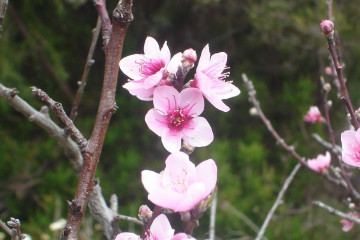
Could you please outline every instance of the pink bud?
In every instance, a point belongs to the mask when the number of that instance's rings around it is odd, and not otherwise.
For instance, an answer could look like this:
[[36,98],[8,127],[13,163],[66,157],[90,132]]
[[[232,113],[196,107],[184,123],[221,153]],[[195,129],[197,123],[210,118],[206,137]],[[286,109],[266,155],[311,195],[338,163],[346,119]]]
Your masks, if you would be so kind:
[[323,20],[320,25],[320,29],[322,33],[323,32],[326,35],[332,34],[334,31],[334,23],[332,21],[328,20]]
[[149,219],[151,219],[152,215],[153,212],[150,209],[147,205],[141,205],[139,209],[139,215],[138,213],[139,218],[143,221]]
[[325,73],[328,75],[332,75],[333,73],[332,68],[328,66],[328,67],[325,68]]
[[189,63],[191,65],[192,65],[196,62],[197,58],[197,56],[196,51],[191,48],[188,49],[183,52],[183,59]]

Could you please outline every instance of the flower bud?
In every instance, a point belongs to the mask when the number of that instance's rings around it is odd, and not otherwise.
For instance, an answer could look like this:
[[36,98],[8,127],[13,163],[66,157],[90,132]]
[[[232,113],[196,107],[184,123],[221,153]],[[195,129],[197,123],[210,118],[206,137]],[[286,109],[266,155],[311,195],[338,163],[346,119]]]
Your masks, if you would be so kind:
[[184,51],[182,56],[185,61],[186,61],[191,65],[192,65],[196,62],[197,58],[197,56],[196,51],[191,48],[188,49]]
[[334,31],[334,23],[332,21],[328,20],[323,20],[320,25],[320,29],[322,33],[323,32],[326,35],[332,34]]
[[325,83],[323,87],[326,92],[329,92],[331,89],[331,85],[329,83]]
[[325,73],[328,75],[332,75],[333,73],[332,68],[328,66],[328,67],[325,68]]
[[255,107],[251,107],[253,108],[250,108],[249,113],[251,116],[257,116],[258,114],[258,112],[256,108]]
[[143,221],[145,221],[149,219],[151,219],[153,213],[147,205],[141,205],[139,209],[139,215],[138,213],[139,218]]

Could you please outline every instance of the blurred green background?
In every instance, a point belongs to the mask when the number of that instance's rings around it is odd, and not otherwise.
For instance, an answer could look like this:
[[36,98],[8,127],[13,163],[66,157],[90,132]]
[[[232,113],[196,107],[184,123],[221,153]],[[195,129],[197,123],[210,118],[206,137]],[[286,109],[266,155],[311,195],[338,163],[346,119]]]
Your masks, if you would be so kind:
[[[319,105],[322,111],[319,78],[329,64],[326,41],[319,30],[319,23],[327,17],[327,0],[300,0],[296,1],[278,0],[135,0],[134,5],[134,20],[129,29],[125,42],[123,56],[142,52],[146,36],[153,36],[161,44],[167,40],[172,54],[191,47],[199,53],[208,42],[212,53],[223,51],[227,53],[231,81],[242,90],[241,96],[225,101],[232,108],[229,113],[221,113],[207,102],[204,114],[212,126],[215,136],[214,142],[208,147],[196,149],[191,158],[196,163],[212,157],[218,164],[218,209],[216,223],[216,234],[219,239],[252,239],[257,235],[242,216],[246,216],[259,227],[273,203],[285,179],[296,164],[296,160],[279,147],[259,119],[250,116],[247,93],[242,84],[241,74],[245,72],[254,83],[264,111],[285,140],[307,159],[326,151],[311,138],[311,133],[315,132],[326,138],[328,133],[324,126],[305,124],[301,119],[311,105]],[[21,96],[39,110],[41,103],[31,95],[30,86],[34,85],[45,90],[54,99],[63,103],[65,110],[69,112],[82,73],[91,39],[91,30],[96,24],[97,14],[91,1],[75,0],[32,1],[28,0],[11,1],[6,15],[3,36],[0,42],[0,82],[6,86],[19,89]],[[0,99],[0,218],[5,221],[14,216],[22,221],[23,230],[32,235],[33,239],[57,239],[57,233],[49,231],[49,224],[67,216],[66,200],[72,199],[76,189],[77,179],[62,150],[44,131],[29,121]],[[126,76],[120,73],[117,99],[119,109],[112,118],[96,176],[101,179],[104,196],[108,199],[112,193],[117,193],[120,203],[120,213],[136,217],[140,204],[150,204],[140,181],[141,169],[162,170],[168,153],[164,150],[159,138],[146,127],[144,117],[152,103],[139,101],[120,86],[127,81]],[[342,232],[339,218],[311,205],[312,200],[320,200],[347,212],[346,200],[348,196],[342,189],[330,184],[306,169],[301,168],[265,233],[266,239],[357,239],[360,232],[357,226],[349,233]],[[360,70],[360,25],[359,0],[350,1],[336,0],[333,7],[336,27],[340,34],[345,70],[352,98],[356,109],[360,98],[359,86]],[[104,55],[99,41],[94,55],[95,63],[91,69],[76,124],[86,137],[90,135],[95,117],[103,73]],[[344,110],[333,89],[329,95],[333,100],[332,118],[338,144],[340,134],[347,126]],[[84,222],[83,239],[104,239],[88,213]],[[207,213],[200,221],[200,226],[193,235],[199,239],[207,238],[209,217]],[[120,222],[123,230],[141,230],[126,222]],[[106,2],[110,13],[118,1],[110,0]],[[55,116],[51,117],[62,126]],[[359,181],[353,181],[356,188]]]

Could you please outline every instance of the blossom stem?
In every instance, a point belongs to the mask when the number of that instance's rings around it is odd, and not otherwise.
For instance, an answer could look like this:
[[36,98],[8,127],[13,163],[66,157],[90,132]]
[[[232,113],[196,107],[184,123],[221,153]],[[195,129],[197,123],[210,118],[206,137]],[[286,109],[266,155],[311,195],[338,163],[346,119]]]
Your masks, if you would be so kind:
[[335,48],[334,41],[334,34],[332,33],[326,36],[326,37],[328,44],[328,49],[330,53],[335,69],[337,73],[339,82],[341,87],[342,95],[340,98],[344,101],[346,107],[351,117],[351,122],[355,129],[357,130],[360,126],[358,121],[355,115],[354,109],[345,83],[343,73],[343,68],[339,61]]
[[348,220],[360,225],[360,219],[355,218],[349,215],[334,208],[320,201],[313,201],[312,203],[315,205],[328,211],[329,213],[334,214],[340,217]]

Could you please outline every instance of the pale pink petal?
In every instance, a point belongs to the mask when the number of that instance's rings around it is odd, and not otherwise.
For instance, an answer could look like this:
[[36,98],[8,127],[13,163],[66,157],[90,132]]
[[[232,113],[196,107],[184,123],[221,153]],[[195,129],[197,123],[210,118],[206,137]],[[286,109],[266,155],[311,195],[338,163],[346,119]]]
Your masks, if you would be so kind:
[[161,139],[163,144],[166,150],[172,153],[173,152],[179,151],[181,147],[181,140],[183,136],[182,132],[172,130],[168,128],[167,128],[162,132]]
[[130,94],[137,97],[141,100],[146,101],[151,101],[153,98],[154,86],[153,88],[145,89],[143,86],[143,80],[138,80],[140,81],[130,81],[124,84],[123,87],[124,88],[128,90]]
[[153,102],[154,100],[154,107],[159,110],[165,114],[169,113],[167,112],[173,110],[177,107],[177,104],[178,100],[177,100],[179,93],[175,88],[168,86],[159,86],[161,87],[157,87],[154,91],[154,97]]
[[196,71],[197,72],[201,71],[206,68],[209,63],[210,59],[210,54],[209,47],[208,43],[203,49],[201,53],[201,54]]
[[193,238],[192,237],[187,235],[188,234],[183,233],[179,233],[177,234],[172,238],[170,239],[173,240],[197,240]]
[[195,147],[201,147],[209,145],[209,144],[213,141],[214,137],[211,127],[206,119],[202,117],[198,117],[189,121],[188,126],[182,130],[184,137],[183,137],[186,142]]
[[162,79],[163,77],[163,71],[158,71],[158,72],[154,74],[149,76],[146,78],[144,78],[144,88],[147,89],[151,88],[158,84]]
[[144,48],[144,52],[147,57],[154,59],[159,59],[161,58],[160,49],[159,45],[155,39],[151,37],[147,37],[145,41]]
[[195,117],[199,115],[203,112],[204,108],[204,101],[203,97],[201,93],[198,89],[194,88],[186,88],[180,92],[178,106],[181,108],[185,109],[187,115],[189,115],[193,117]]
[[116,240],[140,240],[140,237],[137,235],[133,233],[125,232],[118,234],[115,239]]
[[186,194],[182,195],[182,199],[178,203],[176,206],[174,206],[173,210],[177,212],[183,212],[188,211],[194,208],[196,204],[197,204],[204,199],[205,191],[205,187],[204,183],[200,182],[196,182],[189,186],[187,190]]
[[341,134],[342,150],[344,152],[350,153],[354,151],[353,150],[357,148],[358,146],[357,142],[355,140],[355,131],[353,130],[346,130]]
[[355,167],[360,167],[360,163],[359,158],[357,158],[354,154],[343,152],[342,155],[342,161],[345,162],[345,163]]
[[198,177],[198,181],[203,182],[205,185],[205,190],[204,192],[205,196],[209,195],[214,189],[216,185],[217,179],[217,167],[214,161],[215,160],[210,159],[200,163],[196,168],[197,175]]
[[160,58],[165,62],[163,63],[168,64],[170,60],[171,56],[170,50],[169,49],[167,45],[167,42],[165,41],[162,48],[160,52]]
[[171,172],[172,177],[186,179],[188,183],[191,183],[196,180],[196,169],[194,164],[189,160],[189,156],[183,152],[175,152],[169,156],[166,160],[165,162],[166,166],[165,170],[167,171],[165,172]]
[[177,71],[179,66],[181,63],[182,57],[182,53],[178,53],[174,55],[171,59],[168,65],[167,66],[167,71],[173,74],[176,74]]
[[227,112],[231,109],[216,95],[211,93],[209,94],[204,94],[205,98],[216,108],[224,112]]
[[210,60],[208,66],[211,66],[211,73],[212,71],[215,77],[220,77],[226,66],[227,58],[227,54],[223,52],[221,52],[212,55]]
[[153,203],[164,208],[166,208],[171,209],[175,211],[175,209],[183,197],[183,194],[177,192],[172,190],[171,188],[164,188],[162,187],[160,188],[155,189],[151,192],[149,192],[148,199]]
[[143,78],[144,76],[141,74],[140,69],[139,62],[143,61],[145,58],[145,56],[140,54],[134,54],[121,59],[119,65],[122,72],[130,78],[135,80],[139,80]]
[[146,191],[151,192],[155,191],[157,189],[161,188],[161,178],[160,174],[157,173],[149,170],[143,170],[141,173],[141,180]]
[[213,91],[218,97],[218,98],[222,99],[226,99],[234,97],[240,94],[240,90],[234,85],[229,82],[221,82],[220,86],[218,88],[214,88]]
[[174,229],[172,229],[172,228],[169,221],[165,215],[163,214],[161,214],[155,218],[150,228],[150,232],[159,240],[166,240],[171,239],[174,235]]
[[168,124],[167,121],[166,116],[159,113],[158,110],[154,109],[150,109],[146,115],[145,117],[145,121],[147,125],[153,132],[159,136],[162,136],[163,132],[168,128]]

